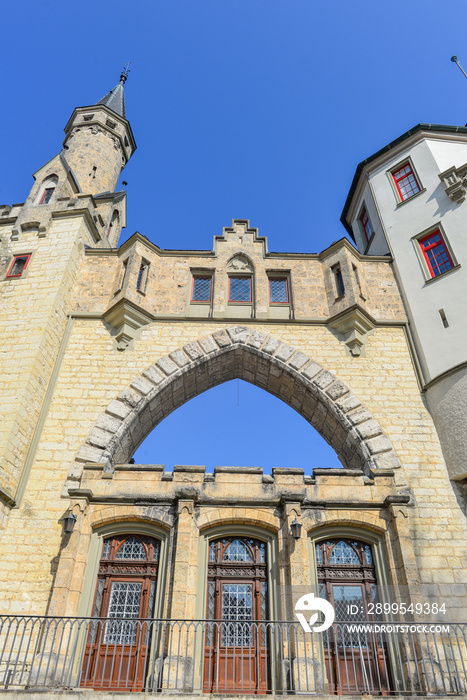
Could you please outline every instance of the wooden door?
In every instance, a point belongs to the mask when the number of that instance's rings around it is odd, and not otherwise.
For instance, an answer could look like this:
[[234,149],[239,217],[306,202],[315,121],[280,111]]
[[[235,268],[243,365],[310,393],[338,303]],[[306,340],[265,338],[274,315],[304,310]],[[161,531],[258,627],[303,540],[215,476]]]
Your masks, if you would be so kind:
[[153,615],[160,545],[158,540],[149,537],[130,535],[110,538],[104,541],[94,602],[93,617],[88,635],[83,662],[81,685],[98,690],[126,690],[137,691],[143,689],[147,667],[151,634],[150,619]]
[[376,601],[376,579],[371,548],[368,544],[352,540],[337,539],[324,541],[316,545],[317,564],[320,595],[332,603],[336,614],[334,626],[325,633],[324,640],[326,669],[330,691],[336,694],[360,694],[365,693],[385,695],[390,692],[390,673],[387,649],[380,635],[370,631],[351,631],[342,622],[360,623],[376,619],[369,611],[369,604]]
[[265,693],[268,688],[268,678],[269,668],[266,621],[267,617],[267,572],[265,543],[249,538],[232,537],[219,539],[210,543],[208,573],[207,619],[215,621],[207,624],[205,639],[203,690],[210,693],[243,693],[250,694]]

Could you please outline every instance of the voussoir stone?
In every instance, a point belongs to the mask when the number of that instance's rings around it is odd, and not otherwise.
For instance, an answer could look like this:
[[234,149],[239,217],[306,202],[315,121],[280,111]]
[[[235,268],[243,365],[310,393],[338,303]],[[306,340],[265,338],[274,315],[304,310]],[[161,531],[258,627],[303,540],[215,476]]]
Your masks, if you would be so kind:
[[143,376],[155,385],[159,385],[163,381],[165,377],[155,366],[156,365],[152,365],[142,372]]
[[261,351],[271,355],[276,351],[280,344],[280,341],[274,338],[269,337],[266,342],[261,349]]
[[323,370],[323,367],[315,361],[311,360],[301,372],[302,376],[310,380],[312,380],[317,374]]
[[106,413],[99,416],[96,422],[96,427],[109,432],[113,433],[117,431],[122,424],[121,420],[110,415]]
[[131,388],[142,394],[143,396],[147,396],[154,388],[152,384],[143,377],[141,376],[135,379],[131,384]]
[[331,373],[325,370],[319,374],[312,382],[321,389],[324,389],[337,380]]
[[356,429],[361,438],[365,440],[371,438],[381,435],[382,431],[381,427],[376,420],[371,419],[364,422],[358,425]]
[[291,359],[288,366],[298,371],[302,369],[309,359],[304,353],[300,352],[296,352]]
[[132,410],[125,404],[120,401],[116,400],[112,400],[106,409],[106,413],[121,419],[123,420]]
[[163,357],[156,362],[156,365],[168,376],[176,372],[178,369],[177,365],[168,357]]
[[216,332],[212,334],[212,336],[215,341],[219,346],[221,348],[225,347],[231,344],[231,341],[228,335],[225,330],[221,330]]
[[252,330],[247,327],[243,326],[233,326],[235,327],[228,328],[227,332],[234,343],[246,343],[246,342]]
[[336,400],[345,394],[349,391],[346,385],[342,382],[339,379],[326,389],[326,392],[331,399]]
[[76,457],[76,461],[83,462],[92,462],[99,463],[101,460],[103,454],[103,450],[97,448],[90,445],[82,445],[79,450]]
[[185,353],[181,350],[177,350],[175,351],[170,353],[169,356],[180,368],[186,367],[185,366],[190,363],[190,360]]
[[256,348],[254,349],[259,349],[268,337],[267,334],[257,330],[254,330],[251,334],[247,341],[247,345]]
[[286,344],[282,343],[277,351],[274,356],[275,359],[283,362],[287,362],[294,353],[296,352],[294,348]]
[[336,405],[340,408],[343,413],[346,413],[356,408],[361,406],[360,400],[353,394],[350,392],[341,398],[336,401]]
[[218,347],[211,337],[210,336],[200,341],[199,340],[199,344],[203,350],[206,354],[209,354],[219,349],[218,348]]
[[190,343],[189,343],[183,347],[184,352],[192,359],[190,360],[196,360],[204,357],[204,353],[199,344],[195,341]]
[[392,449],[392,445],[388,438],[384,435],[379,436],[365,441],[371,454],[375,454],[388,451]]
[[126,403],[133,408],[139,403],[142,399],[141,395],[140,395],[128,387],[127,387],[122,390],[118,396],[120,400]]

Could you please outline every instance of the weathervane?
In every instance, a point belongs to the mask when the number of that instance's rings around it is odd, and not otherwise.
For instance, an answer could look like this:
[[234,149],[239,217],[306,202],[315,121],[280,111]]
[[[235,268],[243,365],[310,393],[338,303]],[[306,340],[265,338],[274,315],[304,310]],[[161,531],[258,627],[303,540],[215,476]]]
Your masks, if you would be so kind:
[[451,57],[451,61],[457,64],[459,68],[462,72],[467,79],[467,74],[464,70],[460,64],[456,55],[454,55]]
[[128,77],[128,73],[130,72],[129,66],[131,62],[132,61],[128,61],[124,66],[123,72],[121,73],[120,78],[120,82],[124,84],[126,81]]

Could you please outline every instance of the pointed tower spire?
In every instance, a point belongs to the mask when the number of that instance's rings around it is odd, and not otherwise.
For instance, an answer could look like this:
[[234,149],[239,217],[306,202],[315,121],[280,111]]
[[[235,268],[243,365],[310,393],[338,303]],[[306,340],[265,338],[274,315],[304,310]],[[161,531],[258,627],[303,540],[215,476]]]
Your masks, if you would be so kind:
[[83,193],[93,195],[105,192],[114,192],[121,172],[136,148],[136,144],[125,112],[124,87],[129,71],[127,63],[120,76],[119,83],[98,102],[90,106],[76,108],[65,128],[66,137],[64,142],[65,156],[77,179]]
[[120,116],[126,118],[124,91],[124,85],[128,77],[130,71],[128,67],[130,63],[129,61],[125,66],[120,76],[120,79],[118,84],[95,104],[99,105],[102,104],[110,109]]

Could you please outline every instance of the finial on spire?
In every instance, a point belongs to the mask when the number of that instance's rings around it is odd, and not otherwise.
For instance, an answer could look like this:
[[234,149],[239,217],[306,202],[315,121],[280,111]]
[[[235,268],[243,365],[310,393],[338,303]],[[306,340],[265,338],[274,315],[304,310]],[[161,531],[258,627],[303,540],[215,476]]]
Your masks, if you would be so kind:
[[451,57],[451,61],[457,64],[457,65],[467,79],[467,74],[464,70],[460,64],[456,55],[454,55]]
[[130,72],[129,66],[131,62],[131,60],[124,65],[124,68],[120,76],[120,83],[123,84],[125,83],[128,77],[128,73]]

